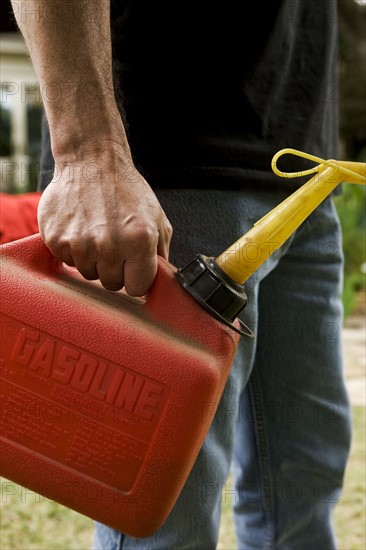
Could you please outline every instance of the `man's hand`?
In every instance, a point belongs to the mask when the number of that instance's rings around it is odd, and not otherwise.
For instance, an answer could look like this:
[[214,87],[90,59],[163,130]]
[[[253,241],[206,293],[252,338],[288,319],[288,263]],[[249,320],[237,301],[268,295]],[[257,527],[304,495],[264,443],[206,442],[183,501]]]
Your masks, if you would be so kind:
[[98,279],[107,289],[117,290],[125,286],[126,292],[134,296],[140,296],[146,293],[153,282],[157,268],[157,253],[167,259],[172,232],[172,228],[155,195],[145,180],[131,163],[126,162],[124,157],[115,152],[112,145],[111,150],[88,157],[84,155],[82,160],[69,162],[64,158],[61,163],[57,163],[54,178],[42,196],[38,211],[38,217],[40,232],[46,244],[55,256],[69,265],[74,265],[87,280]]

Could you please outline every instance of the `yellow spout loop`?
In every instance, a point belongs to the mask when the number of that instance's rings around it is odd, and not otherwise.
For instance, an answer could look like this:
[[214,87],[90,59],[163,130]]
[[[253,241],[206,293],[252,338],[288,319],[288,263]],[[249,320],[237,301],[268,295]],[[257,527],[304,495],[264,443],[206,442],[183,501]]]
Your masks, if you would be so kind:
[[[347,162],[332,160],[325,160],[294,149],[283,149],[272,158],[272,170],[281,177],[292,178],[306,175],[315,174],[312,178],[257,222],[249,231],[215,259],[220,268],[237,283],[243,284],[292,234],[315,209],[335,188],[340,182],[346,182],[366,185],[366,164],[357,162]],[[285,154],[291,154],[319,163],[314,167],[303,171],[288,173],[280,171],[277,166],[277,160]]]

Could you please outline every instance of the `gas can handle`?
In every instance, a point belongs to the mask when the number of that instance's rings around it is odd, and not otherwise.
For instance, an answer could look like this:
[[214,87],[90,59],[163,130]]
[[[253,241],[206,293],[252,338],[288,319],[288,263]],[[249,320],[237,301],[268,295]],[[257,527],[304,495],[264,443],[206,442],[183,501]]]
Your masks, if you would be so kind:
[[83,293],[83,288],[102,296],[102,292],[105,297],[114,295],[139,305],[144,305],[148,299],[149,291],[144,297],[133,297],[128,295],[123,289],[117,293],[105,289],[98,280],[91,281],[84,278],[76,267],[71,267],[53,255],[42,239],[40,232],[17,240],[0,245],[0,260],[4,261],[11,260],[23,269],[27,269],[32,276],[43,276],[56,278],[59,282],[63,281],[66,286],[73,286]]

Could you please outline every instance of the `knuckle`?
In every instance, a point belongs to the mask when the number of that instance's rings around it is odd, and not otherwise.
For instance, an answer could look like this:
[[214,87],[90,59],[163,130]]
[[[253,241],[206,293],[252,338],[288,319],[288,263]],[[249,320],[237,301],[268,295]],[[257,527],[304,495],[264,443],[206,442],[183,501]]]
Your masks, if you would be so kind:
[[[150,224],[135,224],[134,226],[129,228],[123,235],[123,242],[126,250],[138,252],[142,252],[146,253],[156,249],[158,241],[159,234],[157,228]],[[129,256],[131,254],[126,254]]]
[[45,243],[48,247],[49,244],[56,244],[58,243],[60,239],[58,234],[56,232],[44,231],[43,234],[43,239]]
[[47,246],[54,256],[60,259],[62,259],[63,253],[65,251],[65,247],[61,244],[60,243],[59,239],[55,236],[49,236],[44,238],[44,242],[46,246]]
[[96,263],[99,259],[100,255],[100,248],[97,243],[94,242],[89,239],[87,239],[84,244],[83,250],[82,251],[84,259],[85,257],[88,261]]
[[166,227],[165,225],[166,229],[166,230],[169,236],[172,236],[173,232],[173,228],[170,222],[168,221],[167,220]]
[[60,237],[60,236],[56,234],[52,234],[47,236],[44,240],[45,244],[51,251],[54,256],[63,261],[68,261],[80,252],[80,241],[76,239],[64,237],[65,236]]
[[157,238],[157,229],[149,224],[140,224],[135,227],[134,232],[134,237],[136,241],[141,242],[148,242],[148,243],[152,242],[156,242]]

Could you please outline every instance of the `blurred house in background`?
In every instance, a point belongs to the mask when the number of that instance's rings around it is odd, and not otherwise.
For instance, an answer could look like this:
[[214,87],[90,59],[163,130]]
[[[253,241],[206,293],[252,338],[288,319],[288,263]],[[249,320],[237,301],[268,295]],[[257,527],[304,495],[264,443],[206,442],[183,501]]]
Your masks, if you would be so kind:
[[24,41],[18,32],[11,12],[10,1],[1,2],[0,15],[0,66],[1,70],[0,91],[0,160],[1,168],[0,191],[7,192],[23,192],[36,190],[39,167],[39,159],[41,144],[41,132],[42,100],[40,92]]

